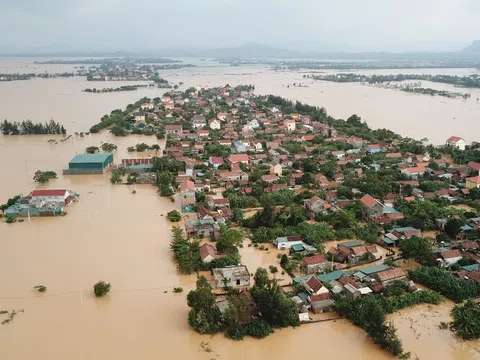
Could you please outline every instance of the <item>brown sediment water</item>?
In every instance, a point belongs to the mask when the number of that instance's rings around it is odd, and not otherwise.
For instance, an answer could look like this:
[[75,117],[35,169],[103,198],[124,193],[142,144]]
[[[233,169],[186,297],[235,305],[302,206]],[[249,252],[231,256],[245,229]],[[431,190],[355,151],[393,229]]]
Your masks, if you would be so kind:
[[[0,325],[0,359],[16,360],[144,359],[286,359],[317,356],[363,359],[388,359],[392,357],[370,341],[363,331],[345,320],[329,321],[281,330],[263,340],[248,339],[238,342],[225,339],[223,335],[201,336],[190,329],[187,322],[186,294],[194,287],[196,275],[183,276],[177,272],[169,249],[170,227],[165,214],[179,205],[158,196],[155,187],[144,185],[110,185],[109,175],[62,176],[61,171],[76,153],[83,153],[85,147],[111,141],[120,148],[114,156],[115,162],[126,157],[143,157],[149,154],[127,153],[126,147],[141,143],[165,145],[154,137],[132,136],[124,138],[114,138],[106,132],[60,142],[61,136],[0,136],[0,203],[19,193],[25,194],[36,188],[67,188],[81,193],[79,201],[66,208],[68,215],[64,217],[26,219],[24,223],[6,224],[0,221],[0,310],[24,309],[9,325]],[[65,125],[68,131],[86,131],[104,114],[115,108],[121,108],[143,96],[156,97],[165,90],[142,90],[124,93],[102,94],[84,94],[81,89],[95,86],[80,79],[38,80],[0,83],[0,117],[15,121],[29,117],[35,121],[53,118]],[[448,318],[451,302],[433,309],[442,316],[425,318],[426,307],[417,307],[392,315],[406,350],[419,355],[419,359],[478,359],[478,342],[465,343],[454,338],[448,330],[434,330],[417,338],[411,329],[408,317],[418,320],[415,324],[422,332],[422,326],[433,325]],[[257,82],[257,90],[281,94],[284,89],[277,84],[289,82],[299,74],[272,74],[272,83],[261,88],[261,82],[270,76],[258,70],[254,78],[219,76],[185,75],[185,79],[173,73],[166,76],[193,85]],[[278,265],[277,250],[262,251],[246,246],[240,251],[252,274],[260,266]],[[37,169],[56,171],[60,177],[43,186],[33,183],[32,176]],[[112,283],[112,290],[108,296],[98,299],[93,296],[92,285],[100,279]],[[303,96],[312,90],[305,87],[300,93],[284,92],[286,96]],[[48,287],[44,295],[32,290],[38,283]],[[173,294],[173,286],[183,286],[184,293]],[[201,348],[201,342],[208,343],[212,353]],[[48,144],[50,138],[58,139],[58,144]],[[108,87],[112,85],[100,83],[94,87]],[[339,103],[343,101],[341,92],[337,94]],[[303,101],[311,101],[306,95]]]

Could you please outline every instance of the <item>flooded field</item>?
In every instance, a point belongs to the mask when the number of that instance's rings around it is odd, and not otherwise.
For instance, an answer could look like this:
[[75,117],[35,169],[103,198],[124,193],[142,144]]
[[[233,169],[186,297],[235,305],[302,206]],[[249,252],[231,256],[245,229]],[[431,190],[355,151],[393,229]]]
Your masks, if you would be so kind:
[[[141,143],[165,145],[154,137],[133,136],[124,138],[113,138],[107,132],[52,145],[47,142],[51,137],[60,140],[61,136],[0,136],[0,162],[2,166],[0,181],[0,203],[19,193],[26,193],[36,188],[68,188],[80,193],[79,202],[69,205],[66,217],[34,219],[16,224],[0,223],[0,310],[25,310],[8,325],[0,325],[0,359],[12,360],[157,359],[258,359],[275,358],[281,360],[312,356],[313,344],[318,344],[321,356],[361,359],[391,359],[389,355],[371,342],[362,330],[343,320],[304,325],[297,329],[283,329],[263,340],[248,339],[238,342],[225,339],[223,335],[201,336],[190,329],[187,323],[186,293],[195,285],[195,275],[181,276],[177,273],[169,248],[170,225],[164,215],[178,205],[158,196],[155,187],[144,185],[110,185],[109,174],[90,176],[60,176],[45,186],[39,186],[32,181],[35,170],[52,170],[60,174],[73,156],[91,145],[99,146],[103,142],[114,142],[120,150],[113,157],[117,164],[121,158],[148,155],[127,152],[126,147]],[[94,85],[78,79],[38,80],[0,83],[0,116],[15,122],[29,117],[36,121],[53,118],[65,125],[69,133],[86,130],[114,108],[121,108],[143,96],[153,97],[163,93],[161,89],[109,94],[85,94],[80,90]],[[228,75],[229,69],[216,75],[197,75],[165,74],[175,82],[184,81],[186,86],[255,83],[259,92],[270,92],[324,105],[335,113],[324,101],[326,97],[335,100],[345,113],[362,112],[351,99],[359,97],[362,91],[380,91],[394,95],[405,106],[405,98],[399,92],[355,86],[344,88],[321,84],[311,88],[289,89],[280,85],[300,80],[301,74],[276,74],[267,70],[253,69],[255,75]],[[452,337],[450,332],[436,329],[437,323],[447,319],[452,303],[434,307],[430,316],[424,307],[408,309],[392,316],[406,349],[422,359],[479,359],[480,342],[464,343]],[[277,250],[262,251],[246,246],[240,251],[251,273],[258,267],[278,263]],[[92,285],[100,279],[112,283],[112,291],[106,298],[94,299]],[[42,295],[32,288],[39,284],[47,285],[48,291]],[[422,112],[436,109],[428,96]],[[472,103],[458,101],[452,108],[469,107]],[[172,293],[174,285],[185,289],[180,295]],[[208,342],[211,353],[201,347],[201,342]],[[478,109],[464,112],[474,118]],[[393,118],[401,115],[394,109],[390,109]],[[394,128],[395,119],[384,119]],[[412,331],[410,317],[414,322],[416,333]],[[111,87],[103,82],[95,87]]]

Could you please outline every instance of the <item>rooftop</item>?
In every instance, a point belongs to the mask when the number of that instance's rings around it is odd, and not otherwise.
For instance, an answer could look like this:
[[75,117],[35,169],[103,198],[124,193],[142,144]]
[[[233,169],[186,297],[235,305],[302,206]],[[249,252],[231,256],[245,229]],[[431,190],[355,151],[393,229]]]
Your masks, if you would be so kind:
[[108,158],[112,156],[112,154],[108,154],[101,153],[97,154],[79,154],[74,157],[70,162],[71,163],[94,163],[103,162],[107,160]]

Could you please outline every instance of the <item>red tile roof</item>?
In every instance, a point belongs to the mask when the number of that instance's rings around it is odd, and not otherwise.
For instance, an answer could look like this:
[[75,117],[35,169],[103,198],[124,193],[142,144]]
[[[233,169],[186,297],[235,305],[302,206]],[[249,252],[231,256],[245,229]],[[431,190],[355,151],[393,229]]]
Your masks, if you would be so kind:
[[200,255],[202,260],[205,260],[209,255],[215,258],[216,254],[215,248],[212,245],[208,244],[203,244],[199,249]]
[[67,191],[68,190],[62,189],[56,189],[52,190],[33,190],[31,194],[32,197],[41,197],[60,196],[64,196]]
[[195,190],[195,186],[193,182],[189,180],[186,180],[182,182],[181,187],[181,191],[190,190]]
[[444,259],[460,257],[462,257],[462,252],[461,254],[460,250],[456,249],[457,250],[447,250],[442,252],[441,255]]
[[406,276],[406,274],[404,270],[400,268],[391,268],[386,270],[378,272],[376,275],[381,282],[394,279],[401,277]]
[[310,302],[324,301],[325,300],[331,299],[331,294],[329,293],[322,293],[324,294],[314,295],[310,296],[309,298]]
[[455,136],[451,136],[448,140],[447,138],[447,143],[456,143],[461,140],[462,140],[462,138]]
[[322,282],[315,277],[313,276],[307,281],[307,285],[315,292],[319,291],[323,286]]
[[354,287],[354,288],[359,289],[360,287],[356,282],[345,275],[342,275],[338,280],[339,283],[344,286],[347,284],[349,284]]
[[476,170],[480,170],[480,163],[479,163],[472,161],[468,164],[469,169],[470,168]]
[[320,264],[318,263],[326,262],[326,259],[324,255],[320,254],[315,254],[315,255],[307,257],[306,256],[304,260],[307,265],[311,265]]
[[364,205],[368,207],[372,207],[377,204],[377,200],[368,194],[365,194],[360,200],[360,202],[364,204]]

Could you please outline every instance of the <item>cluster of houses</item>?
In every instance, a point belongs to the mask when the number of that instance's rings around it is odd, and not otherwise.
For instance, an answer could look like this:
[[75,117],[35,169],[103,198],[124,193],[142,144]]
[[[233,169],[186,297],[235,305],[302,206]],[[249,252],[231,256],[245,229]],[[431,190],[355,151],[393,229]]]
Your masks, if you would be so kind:
[[79,194],[73,191],[64,189],[52,189],[50,190],[33,190],[29,195],[20,197],[16,203],[7,208],[4,212],[5,216],[12,217],[27,217],[50,216],[60,216],[64,211],[64,207],[67,206],[78,199]]

